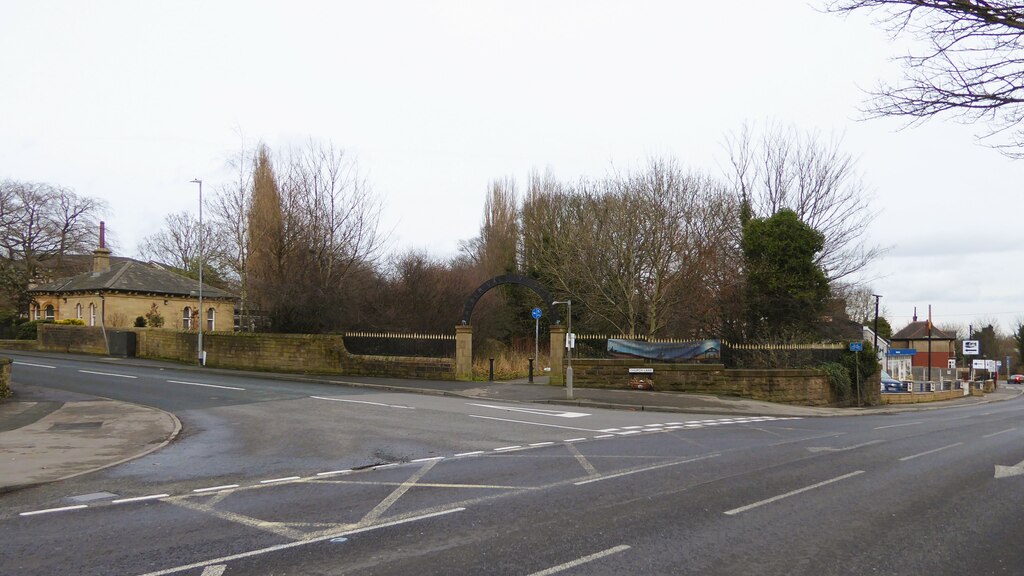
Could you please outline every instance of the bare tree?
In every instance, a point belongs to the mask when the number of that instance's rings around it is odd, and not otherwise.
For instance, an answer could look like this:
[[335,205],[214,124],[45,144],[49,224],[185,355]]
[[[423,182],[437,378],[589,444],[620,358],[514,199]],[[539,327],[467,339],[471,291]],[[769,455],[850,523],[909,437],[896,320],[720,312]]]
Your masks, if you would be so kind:
[[1024,33],[1024,5],[1001,0],[833,0],[827,4],[828,11],[844,14],[856,11],[868,11],[877,16],[877,22],[895,37],[907,35],[920,42],[921,48],[898,59],[903,65],[903,80],[895,84],[881,84],[871,92],[872,100],[864,111],[871,117],[901,116],[914,123],[942,114],[953,114],[968,122],[981,120],[989,123],[989,128],[981,134],[983,139],[1005,134],[1006,138],[993,145],[1011,157],[1024,157],[1024,131],[1020,127],[1024,114],[1024,57],[1022,53]]
[[824,269],[830,281],[842,279],[863,269],[885,251],[881,247],[868,244],[866,236],[867,226],[876,214],[853,158],[841,150],[839,139],[825,141],[817,133],[800,133],[793,127],[770,126],[757,136],[749,126],[744,126],[740,133],[726,138],[732,170],[732,184],[738,197],[747,199],[755,217],[768,218],[784,208],[792,209],[803,222],[825,235],[825,246],[815,262]]
[[29,283],[38,278],[42,264],[59,269],[64,255],[85,253],[95,247],[98,230],[98,219],[106,205],[98,199],[78,195],[69,189],[48,184],[4,180],[0,185],[0,272],[9,305],[20,311],[26,310],[30,299],[26,291]]

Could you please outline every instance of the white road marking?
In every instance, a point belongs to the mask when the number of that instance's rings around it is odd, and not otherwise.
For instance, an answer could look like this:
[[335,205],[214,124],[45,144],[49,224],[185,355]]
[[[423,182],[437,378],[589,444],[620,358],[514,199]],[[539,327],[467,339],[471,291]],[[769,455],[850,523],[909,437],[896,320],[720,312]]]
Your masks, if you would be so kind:
[[593,437],[596,439],[602,439],[615,437],[615,434],[603,434],[605,435],[600,435]]
[[233,555],[148,573],[141,576],[164,576],[189,570],[220,564],[302,546],[331,540],[335,538],[348,536],[436,517],[463,511],[466,509],[462,507],[451,509],[364,527],[317,537],[306,540],[296,541]]
[[562,429],[586,431],[587,432],[597,432],[598,430],[549,424],[501,418],[478,415],[469,415],[469,417],[474,418],[484,419],[507,422],[525,424],[537,426],[558,428]]
[[51,369],[55,369],[55,366],[45,365],[16,361],[13,362],[14,365],[21,365],[34,367]]
[[591,416],[587,413],[573,412],[566,411],[532,408],[522,408],[514,407],[472,403],[467,403],[468,405],[495,409],[509,411],[525,413],[544,416],[548,416],[566,418],[577,418]]
[[325,476],[338,475],[351,473],[353,471],[350,469],[344,469],[342,470],[337,470],[318,473],[315,475],[319,477]]
[[432,457],[416,459],[409,461],[412,463],[418,463],[443,460],[444,458],[443,456],[439,456],[437,457]]
[[169,497],[169,494],[157,494],[153,495],[143,496],[138,497],[119,499],[111,501],[111,504],[116,504],[138,502],[150,500],[154,500]]
[[642,468],[603,476],[591,479],[575,482],[574,485],[579,486],[605,480],[618,478],[631,475],[660,469],[697,461],[718,457],[719,453],[690,458],[679,461],[660,464]]
[[32,516],[36,515],[52,513],[75,510],[86,508],[89,506],[87,505],[78,505],[74,506],[71,506],[56,508],[39,510],[27,512],[20,513],[19,516]]
[[555,443],[553,442],[540,442],[538,443],[533,443],[529,444],[529,446],[534,447],[539,447],[552,445]]
[[890,425],[873,428],[877,430],[893,428],[923,424],[923,422],[919,421],[917,422],[913,422],[901,424]]
[[493,451],[498,452],[512,450],[519,449],[523,447],[519,445],[515,445],[513,446],[509,446],[497,448],[494,448]]
[[874,440],[855,445],[853,446],[837,448],[831,447],[808,447],[807,449],[812,452],[839,452],[852,450],[877,444],[884,442],[883,440]]
[[630,549],[629,545],[621,545],[606,550],[582,557],[576,560],[556,566],[534,573],[528,576],[549,576],[608,556]]
[[861,470],[818,483],[786,493],[742,507],[731,510],[725,512],[726,515],[734,515],[768,504],[805,492],[853,477],[865,473]]
[[86,370],[78,370],[78,372],[83,373],[106,376],[125,378],[132,379],[136,379],[138,376],[120,374],[99,372]]
[[206,566],[200,576],[222,576],[226,570],[227,564],[219,564],[217,565],[212,565]]
[[482,454],[485,452],[481,451],[471,451],[473,452],[468,452],[456,454],[453,456],[458,457],[470,456]]
[[904,457],[899,459],[901,461],[906,461],[923,456],[928,455],[944,450],[955,447],[960,446],[964,444],[963,442],[956,443],[945,446],[924,452]]
[[402,409],[415,409],[414,407],[401,405],[395,405],[369,401],[364,401],[315,396],[310,396],[310,398],[324,400],[340,402],[361,404]]
[[586,438],[569,438],[571,439],[566,439],[562,441],[566,443],[579,442],[587,440]]
[[598,431],[608,433],[613,432],[617,432],[621,430],[618,428],[609,428],[600,430]]
[[639,434],[643,432],[640,430],[629,430],[617,433],[619,435],[628,435]]
[[240,486],[237,484],[233,484],[229,485],[225,485],[198,489],[193,490],[194,493],[199,493],[230,489],[237,488]]
[[192,382],[169,380],[167,380],[168,383],[181,384],[186,385],[206,387],[241,391],[245,391],[245,388],[236,387],[219,385],[208,384]]
[[642,426],[625,426],[621,428],[624,430],[636,430],[641,429],[644,427]]
[[1017,430],[1017,428],[1009,428],[1011,429],[1004,430],[983,436],[983,438],[990,438],[999,435]]
[[388,463],[390,464],[385,464],[373,467],[374,470],[379,470],[389,468],[396,467],[400,464],[398,463]]
[[291,481],[300,479],[300,476],[291,476],[289,477],[278,478],[274,479],[262,480],[261,479],[260,484],[267,484],[283,482]]

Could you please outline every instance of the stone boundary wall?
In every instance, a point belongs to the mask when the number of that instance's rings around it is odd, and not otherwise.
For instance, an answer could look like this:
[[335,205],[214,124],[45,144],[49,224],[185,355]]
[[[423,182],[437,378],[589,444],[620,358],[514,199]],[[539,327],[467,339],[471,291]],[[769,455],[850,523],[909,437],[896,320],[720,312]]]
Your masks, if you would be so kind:
[[[733,396],[787,404],[813,406],[834,406],[856,404],[856,397],[842,401],[834,394],[824,372],[811,369],[726,369],[722,364],[691,364],[647,363],[641,360],[625,359],[586,359],[573,361],[574,386],[585,388],[627,388],[634,379],[641,379],[653,384],[653,390]],[[877,403],[879,394],[878,376],[873,379],[861,384],[865,403]],[[630,368],[653,369],[652,373],[629,373]]]
[[12,360],[8,358],[0,358],[0,399],[6,398],[12,395],[13,391],[11,388],[11,376]]
[[[204,345],[207,355],[207,367],[319,374],[357,375],[448,380],[454,379],[454,360],[443,358],[393,357],[352,355],[345,349],[343,337],[338,335],[308,335],[220,332],[204,332]],[[198,361],[196,332],[140,328],[130,330],[137,334],[137,357],[193,363]],[[39,326],[39,350],[59,352],[106,354],[106,348],[100,328],[43,324]]]
[[38,340],[22,340],[0,339],[0,349],[11,350],[26,350],[30,351],[38,349]]
[[102,328],[98,327],[50,324],[39,324],[37,328],[37,350],[47,352],[101,354],[108,354]]
[[931,402],[960,398],[964,397],[964,390],[946,390],[948,391],[930,392],[921,392],[885,393],[881,394],[883,404],[907,404]]

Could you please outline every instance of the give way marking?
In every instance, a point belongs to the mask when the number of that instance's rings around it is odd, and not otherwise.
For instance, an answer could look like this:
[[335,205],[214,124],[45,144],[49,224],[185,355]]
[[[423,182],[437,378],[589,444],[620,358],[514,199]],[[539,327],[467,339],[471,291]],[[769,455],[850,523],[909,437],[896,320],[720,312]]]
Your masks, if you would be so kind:
[[469,405],[508,411],[532,414],[536,415],[557,417],[566,418],[578,418],[588,416],[591,414],[585,413],[533,408],[523,408],[482,404],[466,403]]
[[994,477],[997,479],[1015,476],[1024,475],[1024,461],[1023,461],[1014,466],[1007,466],[995,465],[995,473]]

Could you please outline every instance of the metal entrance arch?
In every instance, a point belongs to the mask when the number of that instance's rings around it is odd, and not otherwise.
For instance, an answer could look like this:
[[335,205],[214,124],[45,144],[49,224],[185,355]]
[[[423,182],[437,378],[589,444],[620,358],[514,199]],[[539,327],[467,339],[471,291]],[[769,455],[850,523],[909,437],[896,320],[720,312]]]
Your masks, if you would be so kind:
[[462,319],[462,325],[469,325],[471,316],[476,304],[482,296],[495,287],[504,284],[513,284],[525,286],[534,291],[545,302],[552,324],[560,324],[560,315],[557,308],[552,305],[553,299],[546,288],[534,279],[519,275],[502,275],[487,280],[476,289],[466,302]]
[[470,321],[473,310],[480,298],[494,287],[505,284],[517,284],[531,289],[545,302],[550,319],[550,362],[553,368],[550,375],[550,384],[561,385],[564,381],[563,363],[566,331],[561,324],[560,314],[553,304],[553,298],[546,288],[534,279],[519,275],[504,275],[494,277],[480,285],[468,299],[465,305],[461,324],[456,327],[456,380],[472,380],[472,328]]

